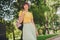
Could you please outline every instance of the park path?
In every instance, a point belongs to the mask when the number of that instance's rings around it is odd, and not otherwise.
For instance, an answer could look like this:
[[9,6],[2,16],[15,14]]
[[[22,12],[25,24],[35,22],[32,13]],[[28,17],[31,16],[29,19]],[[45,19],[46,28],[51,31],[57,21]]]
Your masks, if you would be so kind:
[[58,35],[58,36],[47,39],[48,40],[60,40],[60,35]]
[[60,40],[60,37],[56,37],[58,38],[51,39],[54,40]]

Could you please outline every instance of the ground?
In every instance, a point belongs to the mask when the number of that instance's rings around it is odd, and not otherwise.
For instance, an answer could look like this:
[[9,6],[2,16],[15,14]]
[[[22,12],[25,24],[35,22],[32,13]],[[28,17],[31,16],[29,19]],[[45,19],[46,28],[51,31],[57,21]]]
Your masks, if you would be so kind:
[[53,37],[46,40],[60,40],[60,35]]

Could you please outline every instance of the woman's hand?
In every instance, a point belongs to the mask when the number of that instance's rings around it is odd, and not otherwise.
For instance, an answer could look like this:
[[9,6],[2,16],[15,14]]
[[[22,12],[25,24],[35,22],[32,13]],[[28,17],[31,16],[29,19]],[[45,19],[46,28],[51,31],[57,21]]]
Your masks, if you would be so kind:
[[21,25],[17,19],[16,26],[19,28]]
[[21,25],[22,24],[18,24],[17,27],[19,28]]

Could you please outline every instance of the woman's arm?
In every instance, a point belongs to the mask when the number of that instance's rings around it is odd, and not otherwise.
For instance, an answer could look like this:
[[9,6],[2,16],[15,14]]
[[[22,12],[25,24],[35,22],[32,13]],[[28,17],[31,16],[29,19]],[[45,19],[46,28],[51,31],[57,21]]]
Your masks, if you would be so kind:
[[16,23],[16,26],[19,27],[21,26],[21,24],[23,21],[24,14],[20,11],[18,19]]
[[23,18],[23,16],[19,16],[18,20],[20,24],[21,22],[22,24]]
[[23,20],[21,16],[20,15],[16,22],[16,26],[19,28],[20,27]]
[[22,22],[24,18],[24,12],[21,12],[21,14],[18,19],[20,24],[21,22],[22,24]]
[[36,32],[36,36],[38,36],[38,32],[33,19],[32,18],[32,22],[35,28]]

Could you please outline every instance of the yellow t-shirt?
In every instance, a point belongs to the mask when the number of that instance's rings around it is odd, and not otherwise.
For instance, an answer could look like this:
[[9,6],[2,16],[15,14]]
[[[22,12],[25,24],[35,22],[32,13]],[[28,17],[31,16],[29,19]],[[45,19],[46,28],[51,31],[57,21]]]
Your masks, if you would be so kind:
[[[26,14],[25,12],[23,23],[30,23],[33,18],[33,16],[31,12],[27,12]],[[22,12],[21,10],[19,13],[19,16],[21,16]]]

